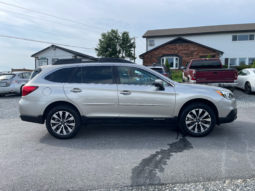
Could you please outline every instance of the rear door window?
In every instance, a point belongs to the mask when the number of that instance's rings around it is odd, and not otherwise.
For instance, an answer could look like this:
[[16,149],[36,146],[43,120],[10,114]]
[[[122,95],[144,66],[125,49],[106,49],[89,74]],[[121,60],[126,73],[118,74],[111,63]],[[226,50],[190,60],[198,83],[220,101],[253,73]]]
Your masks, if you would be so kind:
[[33,79],[36,75],[40,73],[42,70],[41,68],[37,68],[39,69],[35,69],[31,74],[29,78],[29,79]]
[[221,64],[219,60],[196,60],[192,61],[192,62],[190,66],[190,69],[207,69],[222,68]]
[[32,73],[23,73],[23,78],[25,79],[29,79],[29,78],[31,74]]
[[82,71],[81,67],[78,67],[74,72],[70,79],[69,79],[68,83],[82,83]]
[[110,66],[85,66],[87,67],[82,67],[82,83],[87,83],[104,84],[113,84],[113,76],[112,67]]
[[51,73],[44,78],[44,79],[52,82],[63,83],[67,82],[67,81],[71,75],[74,70],[74,68],[64,68],[60,69]]

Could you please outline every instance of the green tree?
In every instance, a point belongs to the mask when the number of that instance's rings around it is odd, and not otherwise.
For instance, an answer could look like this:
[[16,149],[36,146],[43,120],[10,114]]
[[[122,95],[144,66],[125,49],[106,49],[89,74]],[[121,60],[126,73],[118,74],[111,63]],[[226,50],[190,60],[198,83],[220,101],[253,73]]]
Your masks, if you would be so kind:
[[254,60],[252,65],[251,68],[255,68],[255,60]]
[[127,58],[131,60],[135,60],[134,51],[135,46],[135,42],[132,42],[132,38],[130,38],[129,33],[125,31],[120,34],[117,29],[115,30],[112,29],[111,31],[104,33],[101,34],[101,39],[99,39],[99,43],[95,49],[96,52],[98,57],[115,58],[123,58],[123,59]]
[[211,58],[213,57],[209,54],[208,56],[207,54],[207,58]]
[[170,68],[170,63],[169,65],[168,59],[166,59],[165,64],[165,65],[169,72],[169,76],[168,76],[171,80],[172,78],[172,72]]

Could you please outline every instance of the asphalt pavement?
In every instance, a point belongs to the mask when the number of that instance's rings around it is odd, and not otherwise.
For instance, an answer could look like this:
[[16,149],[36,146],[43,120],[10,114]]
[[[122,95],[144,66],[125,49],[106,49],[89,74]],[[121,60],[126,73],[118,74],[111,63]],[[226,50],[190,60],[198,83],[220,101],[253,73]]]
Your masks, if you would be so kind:
[[[239,104],[238,113],[238,119],[233,123],[218,125],[211,134],[202,138],[195,138],[182,136],[171,130],[167,126],[147,125],[91,125],[84,127],[74,139],[60,140],[49,135],[44,125],[23,122],[18,118],[17,105],[19,96],[0,98],[0,190],[75,190],[102,189],[143,185],[184,183],[233,179],[244,179],[254,177],[255,173],[255,107],[251,104],[255,103],[254,93],[250,98],[249,104]],[[241,100],[244,96],[240,96],[240,102],[246,102]],[[243,95],[241,91],[236,94]]]

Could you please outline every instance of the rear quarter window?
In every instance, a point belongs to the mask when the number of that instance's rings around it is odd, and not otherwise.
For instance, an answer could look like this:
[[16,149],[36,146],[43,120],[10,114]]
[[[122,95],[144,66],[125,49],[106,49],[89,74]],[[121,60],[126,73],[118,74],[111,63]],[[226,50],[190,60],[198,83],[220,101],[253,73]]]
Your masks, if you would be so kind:
[[47,75],[44,79],[52,82],[63,83],[67,82],[67,81],[72,73],[74,69],[75,68],[62,68],[64,69],[60,69],[51,73]]
[[221,64],[219,60],[196,60],[192,61],[192,62],[190,66],[190,69],[209,69],[218,68],[222,68]]

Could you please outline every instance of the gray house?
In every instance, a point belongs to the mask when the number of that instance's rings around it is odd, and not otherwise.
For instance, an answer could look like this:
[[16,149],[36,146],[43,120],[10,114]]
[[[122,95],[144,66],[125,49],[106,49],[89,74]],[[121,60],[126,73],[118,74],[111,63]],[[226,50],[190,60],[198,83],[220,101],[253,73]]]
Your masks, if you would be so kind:
[[35,68],[38,68],[38,66],[48,65],[52,65],[53,63],[59,59],[67,59],[76,58],[81,59],[84,61],[94,61],[98,59],[96,58],[91,56],[78,52],[65,48],[59,46],[53,45],[50,46],[30,56],[35,58]]

